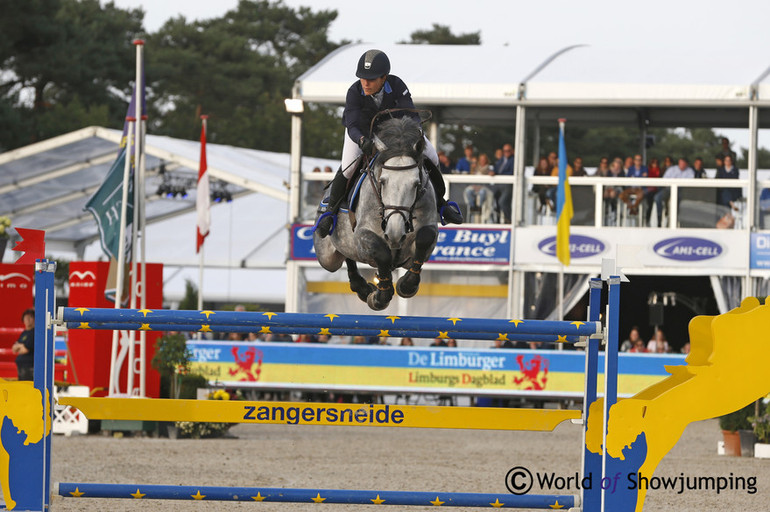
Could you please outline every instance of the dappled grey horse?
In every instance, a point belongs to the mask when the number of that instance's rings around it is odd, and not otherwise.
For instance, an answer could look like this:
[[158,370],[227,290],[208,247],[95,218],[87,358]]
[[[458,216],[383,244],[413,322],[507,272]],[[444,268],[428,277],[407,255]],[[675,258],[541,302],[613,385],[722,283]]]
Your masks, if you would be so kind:
[[[324,238],[315,235],[313,240],[317,258],[322,267],[330,272],[336,272],[345,261],[352,291],[373,310],[381,310],[387,307],[393,296],[392,271],[400,267],[408,270],[398,281],[395,290],[401,297],[410,298],[418,292],[422,265],[430,256],[437,242],[439,217],[434,191],[423,165],[423,134],[419,124],[409,117],[383,120],[374,139],[378,153],[361,185],[355,217],[341,212],[332,234]],[[357,262],[365,263],[377,269],[377,285],[367,282],[358,271]]]

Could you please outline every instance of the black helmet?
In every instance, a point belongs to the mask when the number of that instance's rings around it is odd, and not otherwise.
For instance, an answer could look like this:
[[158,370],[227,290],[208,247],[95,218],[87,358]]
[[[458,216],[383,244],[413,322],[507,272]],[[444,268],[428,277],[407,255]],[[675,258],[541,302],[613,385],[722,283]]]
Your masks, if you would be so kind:
[[390,71],[390,63],[386,54],[380,50],[372,49],[364,53],[359,59],[356,73],[356,77],[360,78],[372,80],[388,74]]

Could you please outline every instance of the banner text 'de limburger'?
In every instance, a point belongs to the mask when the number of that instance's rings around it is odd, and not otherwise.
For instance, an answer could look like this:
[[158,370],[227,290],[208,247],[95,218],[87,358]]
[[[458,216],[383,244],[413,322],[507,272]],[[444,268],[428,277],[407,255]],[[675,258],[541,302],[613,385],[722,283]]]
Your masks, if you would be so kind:
[[469,407],[411,406],[369,404],[335,404],[284,402],[252,402],[240,401],[113,398],[61,397],[58,403],[75,407],[90,419],[210,422],[381,427],[435,428],[499,430],[526,430],[551,431],[561,422],[582,417],[579,410],[554,410]]

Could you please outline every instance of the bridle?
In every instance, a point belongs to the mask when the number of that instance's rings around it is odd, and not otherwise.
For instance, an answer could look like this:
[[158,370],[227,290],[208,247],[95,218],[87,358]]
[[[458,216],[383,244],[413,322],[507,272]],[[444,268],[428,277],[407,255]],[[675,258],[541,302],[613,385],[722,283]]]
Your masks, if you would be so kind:
[[[382,164],[380,169],[398,171],[404,171],[416,168],[419,170],[419,177],[420,181],[418,189],[413,202],[410,207],[398,205],[386,205],[383,200],[382,195],[382,190],[374,176],[373,168],[368,174],[372,187],[378,200],[381,220],[381,229],[385,232],[388,221],[394,214],[400,215],[403,219],[405,223],[406,233],[410,233],[414,231],[414,211],[418,202],[426,192],[425,174],[423,170],[423,166],[420,158],[415,160],[414,164],[398,166]],[[385,234],[386,239],[388,234]]]

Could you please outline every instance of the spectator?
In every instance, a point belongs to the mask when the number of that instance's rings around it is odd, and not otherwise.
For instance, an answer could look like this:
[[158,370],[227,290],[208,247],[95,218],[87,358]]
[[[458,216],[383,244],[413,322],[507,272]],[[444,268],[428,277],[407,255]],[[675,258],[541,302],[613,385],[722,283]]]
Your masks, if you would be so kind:
[[[732,208],[736,205],[732,204],[743,196],[740,188],[720,188],[718,191],[717,203],[723,206]],[[716,178],[721,179],[739,179],[739,170],[733,164],[733,157],[727,154],[724,158],[724,167],[718,168],[716,174]]]
[[361,345],[366,344],[367,342],[366,337],[362,336],[354,336],[351,342],[352,344]]
[[[493,222],[494,208],[494,193],[489,187],[478,184],[467,185],[463,193],[464,200],[468,209],[468,217],[471,222],[482,223]],[[486,154],[482,153],[478,157],[476,166],[472,174],[485,175],[485,176],[494,174],[493,168]]]
[[718,154],[720,156],[724,159],[725,157],[730,156],[734,163],[737,157],[736,153],[730,148],[730,142],[728,138],[722,136],[721,140],[721,144],[722,148]]
[[690,342],[688,341],[682,346],[681,351],[682,354],[689,354],[690,352]]
[[245,339],[244,338],[242,333],[234,332],[229,332],[226,339],[228,341],[242,341]]
[[475,166],[476,162],[476,158],[474,154],[473,147],[472,145],[466,145],[464,149],[464,156],[458,159],[457,163],[455,167],[456,172],[463,174],[470,174]]
[[452,162],[448,156],[444,151],[438,151],[439,164],[439,168],[442,174],[450,174],[455,170]]
[[447,347],[447,344],[445,340],[440,338],[434,338],[433,342],[429,345],[432,347]]
[[327,166],[324,167],[324,172],[327,173],[331,173],[333,172],[332,167],[327,165]]
[[576,157],[573,161],[573,166],[572,164],[573,171],[571,176],[576,177],[580,177],[587,176],[587,173],[583,165],[583,161],[581,157]]
[[632,348],[636,346],[637,341],[641,341],[641,339],[638,328],[637,326],[633,326],[629,332],[628,339],[624,340],[619,349],[622,352],[629,352]]
[[[608,185],[603,186],[603,196],[605,212],[605,225],[614,225],[617,213],[617,201],[622,191],[622,187],[616,187]],[[622,159],[616,157],[611,164],[609,168],[609,171],[606,177],[624,177],[624,172],[622,167],[623,163]]]
[[606,177],[609,175],[609,171],[608,158],[603,156],[600,161],[594,174],[594,176],[599,177]]
[[629,351],[631,353],[646,353],[649,351],[648,350],[645,346],[644,342],[642,339],[638,339],[634,345]]
[[19,381],[32,381],[34,377],[34,343],[35,313],[34,309],[30,308],[24,311],[21,318],[22,323],[24,326],[24,330],[11,348],[12,353],[16,355],[17,377]]
[[405,337],[401,339],[400,346],[415,346],[411,337]]
[[[678,165],[669,167],[664,173],[663,178],[668,179],[694,178],[694,173],[687,159],[682,156],[678,161]],[[655,195],[654,199],[657,210],[657,226],[661,228],[662,220],[662,212],[670,197],[670,187],[662,187]]]
[[[533,193],[537,194],[539,201],[538,207],[539,213],[544,214],[548,207],[552,212],[554,209],[554,204],[549,202],[547,192],[551,185],[541,184],[537,184],[532,187]],[[548,160],[546,157],[541,157],[534,172],[534,176],[550,176],[550,168]]]
[[693,162],[693,167],[694,177],[698,179],[707,178],[703,160],[701,157],[696,157]]
[[494,161],[496,162],[502,158],[503,158],[503,149],[500,147],[495,150],[494,157]]
[[[645,214],[645,225],[650,226],[650,219],[655,195],[658,191],[658,187],[645,187],[644,192]],[[648,178],[657,178],[661,177],[661,170],[659,164],[659,160],[656,158],[652,158],[648,167]]]
[[714,156],[715,163],[715,167],[717,170],[723,167],[724,165],[724,161],[723,157],[721,153],[720,153]]
[[658,329],[653,336],[653,338],[648,342],[647,347],[647,351],[653,353],[669,353],[669,345],[666,339],[665,333],[660,329]]
[[[494,187],[494,193],[498,210],[501,214],[501,223],[511,223],[511,218],[512,200],[513,186],[510,184],[496,184]],[[494,168],[494,175],[513,175],[514,163],[514,152],[512,144],[504,144],[502,148],[503,152],[502,158],[496,161]]]
[[457,342],[455,339],[451,338],[447,340],[447,347],[452,348],[457,348]]
[[[551,166],[551,176],[558,177],[559,175],[559,162],[557,154],[555,152],[551,152],[548,156],[549,165]],[[551,204],[554,205],[556,204],[556,198],[558,191],[558,186],[550,186],[546,192]],[[573,173],[573,168],[567,162],[566,169],[566,174],[569,178]]]
[[[642,202],[644,198],[644,191],[642,187],[635,187],[631,186],[625,188],[621,193],[620,198],[628,207],[631,215],[637,215],[639,206]],[[638,154],[632,158],[632,163],[628,168],[626,172],[626,177],[632,177],[643,178],[648,176],[648,169],[643,164],[642,156]]]
[[628,176],[629,174],[628,172],[630,168],[634,165],[634,158],[630,156],[629,156],[624,159],[623,166],[624,176]]

